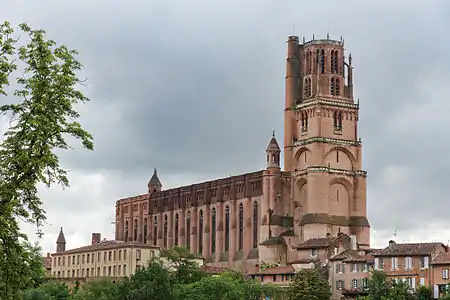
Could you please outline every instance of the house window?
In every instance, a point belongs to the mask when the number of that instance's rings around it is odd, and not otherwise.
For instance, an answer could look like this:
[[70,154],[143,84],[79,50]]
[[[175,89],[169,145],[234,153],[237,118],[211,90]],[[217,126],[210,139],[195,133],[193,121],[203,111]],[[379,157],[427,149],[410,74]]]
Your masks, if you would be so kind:
[[358,288],[358,283],[357,279],[353,279],[352,282],[352,288],[354,289]]
[[336,274],[341,273],[341,264],[340,263],[336,263],[335,268],[335,270]]
[[317,249],[311,249],[311,255],[312,257],[316,257],[317,255]]
[[442,272],[442,279],[449,279],[449,269],[443,269]]
[[410,257],[405,257],[405,270],[409,270],[412,269],[412,258]]
[[428,269],[429,265],[429,258],[428,256],[424,256],[420,258],[420,268],[423,269]]
[[345,288],[345,282],[343,280],[339,280],[337,281],[336,282],[336,289],[339,290]]
[[363,265],[363,270],[364,272],[368,272],[368,265],[369,264],[365,263]]
[[391,270],[397,270],[398,268],[398,258],[396,257],[392,257],[391,260]]

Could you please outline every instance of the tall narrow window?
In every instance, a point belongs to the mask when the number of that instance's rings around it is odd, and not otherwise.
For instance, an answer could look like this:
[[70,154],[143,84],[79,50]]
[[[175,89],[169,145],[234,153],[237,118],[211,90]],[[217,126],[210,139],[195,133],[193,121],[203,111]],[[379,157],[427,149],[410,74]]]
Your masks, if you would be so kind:
[[339,78],[336,78],[335,85],[335,93],[334,95],[336,96],[340,96],[340,82]]
[[334,77],[332,79],[331,77],[330,84],[330,93],[331,95],[335,95],[335,91],[336,81]]
[[128,240],[129,229],[128,220],[126,220],[125,223],[125,234],[124,241],[127,242]]
[[168,236],[168,222],[167,215],[164,215],[164,230],[163,235],[164,233],[163,239],[163,243],[164,247],[167,247],[168,243],[167,244]]
[[307,112],[303,111],[301,113],[302,132],[303,132],[307,131],[308,127],[308,117]]
[[255,201],[253,204],[253,248],[257,248],[258,244],[258,203]]
[[186,221],[186,247],[189,251],[190,249],[190,244],[191,226],[191,216],[190,211],[187,212]]
[[153,244],[156,245],[157,245],[158,231],[158,223],[157,216],[154,216],[154,220],[153,237]]
[[338,73],[339,64],[338,63],[338,51],[336,50],[332,50],[331,53],[331,72],[334,73]]
[[243,248],[244,231],[243,233],[244,226],[244,210],[243,205],[244,204],[240,203],[239,208],[239,235],[238,250],[242,250]]
[[216,243],[216,209],[214,208],[212,209],[211,222],[211,253],[215,253]]
[[336,162],[339,163],[339,152],[337,149],[336,154]]
[[134,241],[137,241],[138,229],[138,220],[136,219],[134,219],[134,236],[133,234]]
[[226,206],[225,219],[225,251],[227,251],[229,250],[230,242],[229,229],[230,231],[230,210],[228,205]]
[[308,50],[306,56],[306,72],[307,74],[311,74],[312,68],[312,57],[311,52],[312,51]]
[[199,220],[198,237],[198,253],[201,254],[203,249],[203,210],[200,210],[199,213]]
[[175,218],[175,228],[174,239],[175,237],[174,243],[177,247],[178,246],[178,242],[179,228],[179,215],[180,214],[176,213]]
[[334,128],[337,130],[342,130],[342,112],[340,111],[334,111],[333,114],[333,120]]
[[324,49],[321,49],[320,54],[320,72],[323,74],[325,70],[325,54]]
[[143,230],[144,228],[143,232],[144,231],[143,235],[144,235],[143,237],[144,243],[147,243],[148,226],[148,222],[147,218],[144,218],[144,226]]

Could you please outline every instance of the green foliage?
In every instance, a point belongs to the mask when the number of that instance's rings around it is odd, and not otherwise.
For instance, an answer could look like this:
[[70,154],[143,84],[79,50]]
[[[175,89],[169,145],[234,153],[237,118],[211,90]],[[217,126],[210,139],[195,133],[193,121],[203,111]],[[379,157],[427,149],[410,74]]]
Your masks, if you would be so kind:
[[389,296],[388,299],[395,300],[413,300],[412,295],[409,291],[409,286],[406,282],[400,281],[393,281],[392,284],[391,288],[389,292]]
[[110,280],[101,279],[97,280],[89,281],[80,289],[72,296],[73,300],[108,300],[115,299],[117,292],[117,286]]
[[331,288],[327,280],[323,278],[319,272],[315,269],[303,269],[298,271],[294,277],[293,285],[289,292],[290,295],[289,300],[329,300],[331,296]]
[[433,291],[431,287],[424,286],[420,286],[417,288],[416,295],[417,295],[419,300],[432,300],[433,298]]
[[376,270],[375,270],[371,272],[371,276],[368,281],[369,297],[370,300],[382,300],[387,297],[388,297],[390,290],[390,281],[388,278],[386,273],[382,271]]
[[[69,186],[67,173],[60,165],[56,151],[71,149],[66,139],[69,137],[80,140],[85,149],[93,149],[92,136],[76,121],[80,114],[73,107],[79,103],[86,103],[89,99],[76,87],[82,83],[75,73],[81,69],[81,65],[75,58],[77,52],[64,46],[57,46],[55,42],[46,38],[46,33],[42,30],[34,30],[24,23],[19,26],[22,37],[18,46],[18,37],[12,37],[16,33],[9,23],[5,22],[0,27],[0,96],[3,96],[0,107],[0,114],[10,119],[10,124],[0,144],[0,293],[3,299],[14,299],[18,291],[36,283],[35,274],[37,268],[32,257],[36,253],[25,242],[28,238],[20,231],[19,220],[36,224],[38,234],[42,234],[41,230],[46,218],[38,192],[38,184],[44,184],[48,187],[55,183],[65,187]],[[18,77],[14,80],[10,79],[16,70]],[[11,85],[13,91],[8,93],[7,88]]]
[[62,299],[60,300],[70,299],[70,293],[69,289],[66,284],[55,282],[48,282],[41,285],[36,289],[31,289],[27,290],[21,295],[23,300],[45,300]]

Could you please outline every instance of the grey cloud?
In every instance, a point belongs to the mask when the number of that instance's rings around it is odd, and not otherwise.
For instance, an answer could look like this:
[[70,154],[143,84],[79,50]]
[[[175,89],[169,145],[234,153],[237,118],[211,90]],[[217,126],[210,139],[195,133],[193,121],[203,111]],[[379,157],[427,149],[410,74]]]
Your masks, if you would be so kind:
[[[443,1],[378,1],[374,2],[348,1],[346,5],[331,0],[314,5],[294,1],[235,1],[143,1],[128,3],[109,1],[78,1],[72,5],[58,1],[45,1],[11,9],[4,17],[16,21],[27,21],[35,26],[45,28],[53,38],[79,50],[89,84],[87,91],[93,102],[82,108],[83,122],[93,133],[96,139],[96,150],[93,154],[78,151],[63,155],[63,162],[71,169],[104,174],[107,183],[101,188],[109,191],[102,196],[90,195],[89,187],[79,192],[74,200],[53,202],[52,216],[67,206],[90,217],[89,206],[102,207],[105,220],[114,216],[113,203],[117,198],[145,191],[145,183],[154,167],[158,167],[162,177],[171,175],[207,178],[250,171],[264,167],[264,150],[272,129],[282,138],[284,94],[285,40],[291,34],[322,37],[329,31],[334,38],[344,35],[348,52],[352,52],[355,66],[356,94],[361,100],[360,131],[364,145],[364,168],[369,171],[368,186],[369,216],[373,227],[381,231],[396,227],[405,229],[425,225],[435,219],[443,218],[448,206],[444,201],[449,193],[446,180],[450,165],[445,159],[449,144],[443,137],[450,124],[445,118],[442,108],[447,108],[446,99],[450,45],[443,39],[450,26],[448,15],[450,5]],[[386,180],[396,170],[409,170],[397,182]],[[129,180],[122,183],[113,172],[121,172]],[[411,215],[418,221],[411,225]]]

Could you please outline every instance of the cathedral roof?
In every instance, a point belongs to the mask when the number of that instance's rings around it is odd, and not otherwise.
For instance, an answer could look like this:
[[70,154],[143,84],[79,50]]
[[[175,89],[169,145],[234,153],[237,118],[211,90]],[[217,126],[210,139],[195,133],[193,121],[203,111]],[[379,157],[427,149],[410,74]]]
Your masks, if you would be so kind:
[[154,172],[148,184],[149,186],[151,185],[155,185],[162,186],[162,185],[158,177],[157,173],[157,169],[155,167]]
[[65,237],[63,232],[63,228],[61,227],[58,237],[56,242],[59,243],[66,243]]
[[271,139],[267,147],[266,151],[281,151],[280,147],[279,146],[275,137],[275,133],[273,130],[273,134]]

